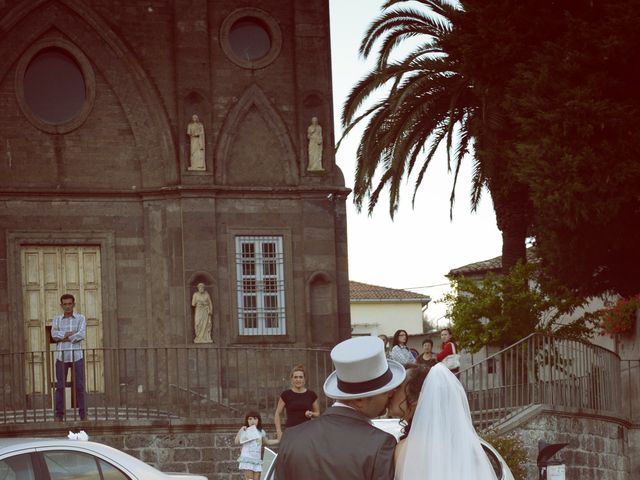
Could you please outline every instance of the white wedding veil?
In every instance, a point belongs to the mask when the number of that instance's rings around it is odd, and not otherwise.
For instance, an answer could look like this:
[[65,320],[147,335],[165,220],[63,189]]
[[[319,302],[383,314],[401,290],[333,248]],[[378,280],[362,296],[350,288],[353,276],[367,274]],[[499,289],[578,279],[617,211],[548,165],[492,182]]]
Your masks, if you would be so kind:
[[423,384],[406,442],[404,458],[399,466],[400,480],[496,480],[496,475],[482,447],[472,423],[467,397],[462,385],[453,373],[443,364],[439,363],[430,369]]

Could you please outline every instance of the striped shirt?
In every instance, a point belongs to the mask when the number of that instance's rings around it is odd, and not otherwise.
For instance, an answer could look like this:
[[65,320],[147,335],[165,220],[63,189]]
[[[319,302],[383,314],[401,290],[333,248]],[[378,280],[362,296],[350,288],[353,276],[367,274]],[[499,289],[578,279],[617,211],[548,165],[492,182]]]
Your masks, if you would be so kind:
[[[51,337],[57,341],[57,347],[56,360],[67,362],[72,362],[83,358],[82,343],[86,335],[86,319],[82,314],[74,313],[70,316],[59,315],[53,318],[52,324]],[[69,337],[65,341],[61,341],[69,330],[77,333]]]

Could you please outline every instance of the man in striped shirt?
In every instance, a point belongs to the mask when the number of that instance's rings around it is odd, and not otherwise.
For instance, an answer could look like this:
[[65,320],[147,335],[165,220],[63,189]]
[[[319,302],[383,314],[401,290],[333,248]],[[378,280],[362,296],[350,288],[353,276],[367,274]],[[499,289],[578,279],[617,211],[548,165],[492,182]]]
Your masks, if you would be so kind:
[[63,421],[65,413],[65,385],[69,369],[73,368],[72,381],[76,396],[76,403],[78,407],[81,420],[86,420],[85,395],[85,376],[82,344],[86,335],[86,320],[84,316],[78,313],[74,313],[75,299],[72,294],[63,294],[60,299],[62,309],[64,313],[53,318],[51,336],[57,342],[56,363],[55,361],[56,375],[55,412],[56,421]]

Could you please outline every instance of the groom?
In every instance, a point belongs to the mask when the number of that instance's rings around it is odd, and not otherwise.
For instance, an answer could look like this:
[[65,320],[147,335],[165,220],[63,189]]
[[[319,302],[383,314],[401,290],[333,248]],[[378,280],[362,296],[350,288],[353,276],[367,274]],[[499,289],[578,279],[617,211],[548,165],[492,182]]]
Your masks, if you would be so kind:
[[330,354],[336,370],[325,380],[324,393],[337,401],[318,418],[286,430],[281,441],[275,467],[277,480],[292,480],[337,479],[344,480],[385,479],[392,480],[394,476],[393,452],[397,442],[393,436],[378,429],[371,424],[370,420],[383,414],[395,389],[402,384],[405,377],[405,369],[400,363],[386,359],[383,341],[376,337],[369,336],[348,339],[335,346]]

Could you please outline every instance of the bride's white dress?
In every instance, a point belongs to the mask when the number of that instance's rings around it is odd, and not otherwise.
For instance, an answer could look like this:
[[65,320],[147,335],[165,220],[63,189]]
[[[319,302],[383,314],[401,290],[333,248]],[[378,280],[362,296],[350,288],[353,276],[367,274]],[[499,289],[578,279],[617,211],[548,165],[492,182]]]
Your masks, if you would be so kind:
[[395,473],[394,480],[399,480],[407,477],[403,477],[403,466],[404,460],[406,453],[406,439],[400,441],[396,447],[395,458]]
[[396,456],[396,480],[496,480],[496,475],[482,447],[472,422],[466,394],[458,379],[441,363],[431,368],[423,384],[409,434],[403,444],[398,445],[399,450]]

